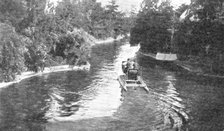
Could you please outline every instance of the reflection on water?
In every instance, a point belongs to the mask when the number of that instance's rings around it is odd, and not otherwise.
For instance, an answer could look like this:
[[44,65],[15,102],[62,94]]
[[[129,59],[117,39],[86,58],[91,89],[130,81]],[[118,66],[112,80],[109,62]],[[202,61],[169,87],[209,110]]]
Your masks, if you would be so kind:
[[166,75],[165,78],[164,83],[167,85],[166,88],[165,92],[163,93],[158,94],[159,98],[162,101],[158,101],[160,102],[160,108],[163,110],[164,114],[164,119],[165,123],[169,123],[170,124],[172,128],[176,129],[181,130],[181,129],[188,119],[189,119],[187,114],[186,114],[184,110],[185,110],[185,105],[182,104],[182,100],[179,96],[179,94],[176,90],[175,85],[176,80],[174,74],[168,74],[170,75]]
[[[50,107],[47,113],[46,112],[46,117],[49,118],[49,121],[73,121],[81,119],[88,119],[98,117],[112,116],[117,110],[121,103],[121,90],[117,81],[117,77],[120,72],[121,74],[120,61],[126,59],[131,56],[134,56],[134,52],[135,48],[130,48],[129,45],[119,46],[119,47],[115,45],[111,44],[112,45],[103,45],[94,47],[92,56],[93,56],[92,60],[91,73],[88,77],[90,77],[91,83],[90,85],[86,86],[86,90],[80,91],[76,93],[63,91],[57,88],[53,88],[50,94],[51,100],[49,103]],[[70,101],[70,103],[66,103],[64,99],[65,99],[66,95],[70,95],[74,97],[77,96],[76,101]],[[77,100],[79,94],[80,98]],[[118,48],[116,49],[110,49],[112,48]]]
[[168,131],[183,131],[187,130],[198,131],[218,131],[224,129],[224,91],[223,87],[215,82],[213,83],[206,82],[210,80],[203,80],[199,82],[199,77],[188,79],[185,74],[180,76],[179,73],[170,71],[150,62],[147,57],[137,56],[137,60],[142,67],[142,75],[150,90],[147,95],[144,90],[130,90],[122,94],[120,86],[117,80],[118,75],[122,73],[121,68],[121,62],[129,57],[133,57],[139,47],[131,47],[127,44],[118,42],[104,45],[98,45],[93,47],[90,72],[74,71],[53,73],[31,78],[3,89],[0,89],[0,130],[7,131],[54,131],[89,130],[117,130],[121,131],[126,130]]
[[154,96],[157,101],[157,110],[161,112],[162,118],[161,117],[162,121],[159,125],[157,125],[158,129],[156,130],[172,130],[170,129],[179,130],[186,130],[188,129],[184,126],[186,125],[188,120],[189,120],[189,116],[187,112],[186,111],[186,107],[177,89],[175,88],[177,87],[176,83],[178,80],[174,72],[171,72],[157,65],[153,65],[149,59],[148,61],[145,57],[139,56],[139,63],[142,65],[143,69],[143,78],[146,80],[147,84],[150,88],[150,89]]
[[[107,44],[93,47],[93,49],[90,72],[64,72],[54,73],[28,79],[20,83],[1,90],[0,109],[0,129],[9,130],[44,130],[42,123],[48,122],[69,121],[73,121],[83,119],[87,119],[100,117],[111,116],[115,113],[121,104],[121,89],[119,84],[117,81],[118,74],[121,74],[121,61],[133,56],[134,56],[137,49],[131,48],[127,44],[123,45],[116,45],[121,43],[117,43],[113,44]],[[14,122],[15,128],[13,125]]]
[[[224,94],[223,84],[220,85],[220,80],[216,80],[212,81],[209,79],[204,79],[202,82],[201,79],[196,77],[192,78],[182,77],[183,76],[177,78],[180,79],[177,81],[176,86],[177,87],[184,104],[186,105],[186,109],[189,115],[189,130],[202,131],[222,131],[224,128],[224,105],[223,100],[224,102],[224,97],[223,92]],[[191,80],[194,79],[196,80]]]

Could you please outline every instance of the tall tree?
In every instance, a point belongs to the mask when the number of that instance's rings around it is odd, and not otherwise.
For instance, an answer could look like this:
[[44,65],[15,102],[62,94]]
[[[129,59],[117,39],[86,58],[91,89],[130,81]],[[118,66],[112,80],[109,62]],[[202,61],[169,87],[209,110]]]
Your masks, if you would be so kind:
[[112,35],[116,38],[121,32],[120,33],[120,29],[122,25],[123,23],[124,25],[123,17],[124,19],[124,13],[123,13],[120,11],[118,9],[119,6],[117,5],[116,0],[111,0],[107,6],[106,4],[106,13],[108,21],[107,27],[108,25],[109,27],[109,32],[111,32],[111,36]]
[[14,26],[16,26],[23,18],[27,16],[26,10],[27,10],[25,2],[25,0],[18,1],[16,0],[0,0],[0,22],[2,22],[10,24]]
[[23,59],[23,54],[26,50],[25,49],[25,45],[27,44],[24,38],[16,33],[14,28],[8,24],[0,23],[0,69],[1,73],[3,76],[4,77],[3,80],[8,81],[12,80],[15,78],[15,74],[20,73],[22,70],[24,66]]
[[[221,72],[224,67],[222,66],[224,61],[223,54],[224,56],[223,43],[224,39],[222,36],[224,28],[224,24],[222,19],[224,0],[215,0],[211,1],[207,0],[192,0],[190,5],[183,14],[185,14],[185,18],[184,21],[180,22],[178,30],[176,37],[176,43],[178,44],[179,52],[180,56],[191,56],[191,59],[197,59],[196,61],[201,64],[201,66],[205,67],[205,71],[209,69],[209,72],[212,72],[216,70],[220,70],[217,72]],[[183,9],[178,9],[181,10]]]
[[151,51],[149,52],[163,51],[165,47],[169,44],[170,44],[170,34],[167,29],[171,28],[172,24],[172,20],[173,14],[172,6],[170,5],[170,1],[166,0],[159,4],[159,0],[144,0],[143,2],[143,6],[137,17],[136,24],[134,28],[132,28],[131,33],[131,39],[130,43],[133,44],[137,44],[141,41],[141,46],[143,51]]

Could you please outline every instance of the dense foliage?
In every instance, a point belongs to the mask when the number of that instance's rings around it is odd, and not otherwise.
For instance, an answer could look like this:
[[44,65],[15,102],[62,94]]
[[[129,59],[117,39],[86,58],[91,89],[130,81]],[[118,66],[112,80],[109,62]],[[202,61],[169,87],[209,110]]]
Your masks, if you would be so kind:
[[196,1],[195,1],[190,5],[188,9],[191,13],[187,15],[184,21],[179,24],[179,30],[177,34],[181,33],[182,34],[177,36],[179,37],[184,36],[185,38],[185,36],[189,39],[182,39],[186,41],[184,41],[179,43],[180,49],[182,46],[186,46],[187,50],[184,50],[188,52],[181,52],[186,54],[197,55],[206,53],[205,49],[208,47],[212,50],[216,50],[219,52],[223,52],[223,44],[222,46],[223,40],[222,34],[223,28],[223,22],[221,18],[221,17],[223,10],[223,1],[212,1],[198,0]]
[[[224,53],[224,39],[223,35],[224,31],[223,15],[224,9],[224,0],[215,0],[211,1],[205,0],[194,0],[188,8],[187,7],[188,14],[185,15],[185,19],[180,22],[178,27],[178,31],[176,33],[176,42],[178,46],[178,52],[181,56],[180,59],[186,60],[194,58],[196,62],[200,64],[203,69],[207,72],[223,73],[223,69],[224,59],[223,57]],[[181,10],[182,6],[179,10]]]
[[23,71],[29,70],[37,72],[43,70],[45,66],[50,66],[64,64],[77,65],[86,63],[90,56],[90,48],[95,38],[115,37],[118,35],[128,33],[127,27],[122,29],[126,19],[123,13],[119,11],[115,1],[112,0],[108,6],[102,8],[101,3],[96,2],[96,0],[63,0],[56,6],[47,0],[0,0],[0,63],[1,81],[10,81],[14,79],[16,74],[18,74]]
[[9,25],[0,23],[0,53],[1,51],[0,58],[0,65],[1,79],[11,80],[15,78],[15,73],[20,73],[24,66],[24,62],[23,54],[25,50],[24,49],[27,43],[28,43],[26,39],[16,33],[14,28]]
[[151,52],[162,51],[166,50],[163,48],[167,48],[170,43],[170,33],[168,30],[172,25],[172,21],[173,11],[171,6],[170,5],[169,1],[164,1],[160,4],[158,4],[159,0],[145,0],[144,2],[144,6],[137,16],[136,25],[132,28],[131,33],[131,38],[130,43],[134,45],[135,44],[137,44],[141,42],[141,46],[143,51],[149,51]]
[[[223,22],[224,14],[224,0],[192,0],[190,5],[181,5],[178,9],[174,10],[170,5],[168,0],[159,3],[159,0],[144,0],[142,8],[137,17],[136,24],[131,30],[131,37],[130,44],[136,44],[141,43],[142,51],[155,53],[159,51],[167,51],[167,46],[168,48],[171,41],[171,33],[167,29],[171,28],[175,28],[174,36],[172,42],[173,46],[170,46],[172,50],[178,53],[179,60],[188,61],[191,63],[195,63],[199,66],[203,68],[205,72],[215,73],[221,73],[224,68],[224,43],[223,45],[224,39],[223,35],[224,31],[224,20]],[[168,50],[170,51],[169,47]]]

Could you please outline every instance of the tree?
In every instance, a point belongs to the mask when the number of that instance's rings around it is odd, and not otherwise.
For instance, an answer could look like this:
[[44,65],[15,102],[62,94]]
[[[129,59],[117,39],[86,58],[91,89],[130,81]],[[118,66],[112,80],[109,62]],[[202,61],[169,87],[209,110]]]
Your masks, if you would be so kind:
[[143,1],[143,5],[144,5],[141,10],[137,16],[136,25],[132,28],[131,33],[131,38],[130,43],[133,44],[137,44],[141,41],[141,46],[143,51],[148,52],[148,51],[152,52],[163,51],[165,46],[166,47],[169,43],[170,44],[170,34],[167,29],[171,28],[172,24],[173,11],[169,1],[163,1],[160,5],[158,0],[147,0]]
[[115,19],[116,19],[117,15],[119,14],[118,9],[119,6],[116,4],[116,0],[112,0],[108,2],[110,3],[107,5],[106,4],[107,13],[110,15],[108,16],[110,20]]
[[116,5],[115,1],[111,1],[111,4],[104,8],[95,0],[64,0],[58,3],[58,7],[51,8],[52,13],[48,13],[46,9],[50,3],[46,3],[48,0],[0,0],[0,61],[1,69],[0,71],[4,73],[6,77],[2,79],[8,81],[13,80],[15,75],[22,71],[29,70],[35,71],[37,72],[45,66],[50,66],[54,65],[67,64],[73,65],[86,63],[90,55],[90,46],[92,35],[99,36],[100,32],[104,35],[102,38],[109,37],[113,35],[118,35],[121,25],[124,24],[124,14],[118,11],[118,5]]
[[224,38],[222,36],[224,27],[222,19],[223,11],[223,6],[224,0],[216,0],[212,1],[206,0],[193,0],[187,8],[183,6],[177,10],[188,12],[185,17],[184,21],[180,22],[178,27],[178,31],[176,37],[176,42],[178,46],[180,56],[190,56],[194,58],[194,59],[198,58],[197,62],[200,63],[200,66],[205,68],[206,71],[212,72],[216,71],[220,73],[223,68],[222,63],[224,62],[223,55],[224,54],[223,45]]
[[22,67],[24,67],[23,58],[23,54],[25,51],[25,46],[26,42],[25,42],[23,37],[19,35],[15,32],[15,28],[7,24],[0,23],[0,64],[1,71],[3,75],[3,80],[8,81],[12,80],[15,78],[15,74],[19,74],[23,69]]
[[[222,47],[220,43],[222,43],[221,35],[222,33],[221,29],[223,28],[223,25],[219,17],[223,7],[222,6],[223,1],[216,1],[198,0],[194,0],[188,10],[192,12],[191,15],[189,14],[190,17],[186,17],[184,23],[180,23],[179,27],[180,31],[178,32],[185,32],[184,34],[188,36],[187,38],[190,38],[184,43],[190,45],[187,47],[192,47],[188,50],[199,49],[195,52],[199,52],[196,54],[193,55],[197,55],[201,53],[205,53],[205,47],[209,45],[210,45],[210,47],[214,49],[215,48],[222,52]],[[191,46],[191,45],[195,45],[196,46]]]
[[13,0],[0,0],[0,22],[2,22],[7,23],[16,27],[17,24],[25,17],[26,17],[27,13],[26,12],[26,7],[24,5],[25,0],[19,0],[21,1]]
[[118,12],[118,7],[120,7],[116,4],[116,0],[111,0],[107,6],[106,4],[106,13],[108,21],[108,25],[106,25],[110,27],[107,29],[112,30],[114,31],[112,33],[110,30],[112,36],[113,34],[115,38],[120,34],[120,30],[119,29],[123,23],[123,21],[124,13],[123,13],[119,11]]

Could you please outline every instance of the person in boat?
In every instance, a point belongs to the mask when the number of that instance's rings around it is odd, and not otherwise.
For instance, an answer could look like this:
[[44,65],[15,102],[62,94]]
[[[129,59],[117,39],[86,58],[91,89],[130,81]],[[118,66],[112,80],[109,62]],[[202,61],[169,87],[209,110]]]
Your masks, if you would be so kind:
[[124,73],[128,76],[128,79],[133,80],[137,80],[138,72],[138,66],[136,61],[135,60],[131,60],[129,57],[127,60],[127,62],[122,62],[122,69]]
[[131,62],[130,58],[127,59],[126,67],[129,68],[130,68]]
[[122,69],[123,73],[125,73],[126,75],[127,71],[127,61],[122,61]]
[[127,61],[122,61],[122,70],[126,75],[128,71],[131,67],[131,61],[128,57]]
[[131,68],[129,70],[128,75],[128,79],[138,80],[139,72],[139,67],[137,62],[135,61],[137,60],[133,60],[131,63]]
[[134,69],[139,70],[139,66],[137,62],[135,61],[137,60],[134,60],[134,64],[133,65]]

